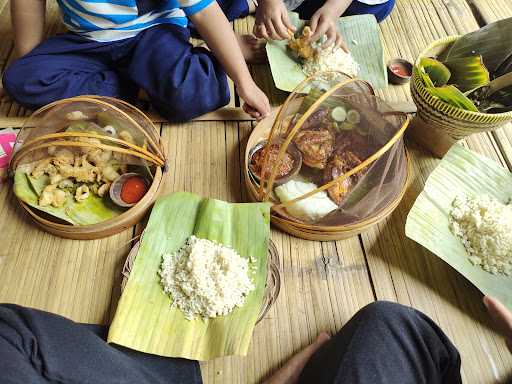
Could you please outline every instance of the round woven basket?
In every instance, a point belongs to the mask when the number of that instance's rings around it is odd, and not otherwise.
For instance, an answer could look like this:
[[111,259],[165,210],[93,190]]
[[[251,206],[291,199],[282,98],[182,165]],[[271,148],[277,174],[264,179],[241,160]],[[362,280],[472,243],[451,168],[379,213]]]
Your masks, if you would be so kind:
[[[281,280],[279,266],[279,254],[275,245],[272,240],[269,240],[268,248],[267,269],[267,275],[266,286],[263,303],[257,320],[257,324],[263,319],[279,296],[281,284]],[[140,243],[138,241],[130,251],[124,264],[122,272],[123,278],[121,282],[121,293],[125,288],[127,283],[136,258]]]
[[[35,111],[25,123],[19,134],[9,166],[10,174],[13,175],[19,165],[39,151],[46,150],[50,147],[69,148],[89,147],[103,149],[144,160],[152,174],[152,180],[147,192],[139,202],[129,209],[114,218],[96,224],[86,225],[74,225],[64,223],[30,206],[18,198],[20,205],[41,228],[48,232],[61,237],[73,239],[93,239],[105,237],[118,233],[132,226],[141,220],[156,198],[166,170],[166,161],[163,151],[158,130],[147,116],[135,107],[121,100],[106,97],[90,96],[80,96],[54,102]],[[53,132],[49,129],[39,133],[39,125],[48,115],[59,116],[73,108],[74,105],[87,106],[90,110],[103,111],[111,111],[144,138],[146,145],[142,147],[118,138],[103,136],[89,132],[73,132],[65,131]],[[100,139],[103,144],[92,144],[79,139],[88,138]]]
[[[411,85],[411,91],[413,99],[417,107],[417,116],[423,120],[427,125],[433,126],[443,131],[455,140],[459,140],[472,134],[482,132],[494,130],[511,121],[512,121],[512,112],[494,114],[466,111],[446,103],[431,95],[425,87],[416,67],[414,67]],[[419,56],[416,62],[417,67],[421,58],[437,56],[452,45],[461,36],[452,36],[443,39],[437,40],[425,49]]]
[[[271,210],[271,221],[273,225],[285,232],[302,239],[318,241],[329,241],[346,239],[357,235],[367,230],[373,226],[387,218],[398,206],[411,182],[412,172],[412,167],[409,155],[406,149],[407,169],[406,180],[399,194],[389,205],[384,208],[365,220],[354,224],[337,226],[319,226],[291,221]],[[249,174],[249,162],[250,150],[258,143],[267,138],[278,111],[274,111],[270,116],[260,122],[254,129],[248,139],[245,156],[245,183],[251,201],[260,201],[258,190],[259,188],[254,182]]]

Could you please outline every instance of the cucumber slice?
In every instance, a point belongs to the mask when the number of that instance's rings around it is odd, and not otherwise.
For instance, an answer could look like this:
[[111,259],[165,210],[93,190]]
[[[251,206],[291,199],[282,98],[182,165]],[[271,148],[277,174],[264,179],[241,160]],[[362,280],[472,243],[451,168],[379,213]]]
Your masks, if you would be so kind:
[[347,113],[346,111],[343,107],[339,106],[337,107],[336,107],[332,110],[331,115],[332,119],[337,122],[343,122],[345,121],[347,117]]
[[353,109],[349,111],[348,112],[346,118],[347,122],[348,122],[355,125],[356,124],[357,124],[361,121],[361,117],[360,114],[357,110]]

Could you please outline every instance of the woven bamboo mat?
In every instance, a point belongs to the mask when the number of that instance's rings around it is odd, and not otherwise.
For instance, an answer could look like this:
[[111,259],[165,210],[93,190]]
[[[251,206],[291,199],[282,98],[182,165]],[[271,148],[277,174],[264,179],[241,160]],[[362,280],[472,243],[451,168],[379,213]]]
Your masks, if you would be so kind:
[[486,24],[490,23],[497,20],[509,17],[512,17],[512,2],[509,0],[469,0],[469,1],[479,13]]
[[[321,243],[304,241],[273,230],[272,237],[280,254],[283,285],[279,299],[256,329],[247,358],[224,358],[202,364],[204,383],[256,383],[282,364],[291,354],[312,341],[320,330],[336,332],[357,309],[376,299],[387,299],[414,306],[425,312],[441,325],[460,350],[463,360],[463,376],[467,383],[491,383],[504,376],[512,362],[501,338],[492,331],[477,291],[451,268],[405,237],[403,229],[406,215],[429,174],[438,162],[414,145],[410,145],[413,160],[414,180],[401,205],[386,222],[359,237],[343,241]],[[83,242],[60,239],[46,234],[34,227],[15,205],[13,197],[6,185],[0,185],[0,227],[6,240],[0,252],[0,300],[38,307],[68,316],[78,321],[107,323],[117,302],[121,268],[132,237],[140,228],[134,229],[104,240]],[[170,159],[171,170],[166,180],[165,191],[185,190],[231,201],[247,201],[241,169],[246,140],[251,130],[251,122],[238,122],[234,111],[222,116],[228,121],[199,121],[181,125],[163,125],[163,141]],[[380,26],[387,59],[397,56],[413,59],[432,40],[449,35],[463,33],[479,27],[465,0],[398,0],[393,15]],[[468,138],[466,145],[505,165],[510,165],[512,143],[506,131],[499,131],[493,135],[485,134]],[[274,106],[282,102],[284,95],[275,89],[267,65],[251,67],[255,79],[269,95]],[[389,88],[379,93],[388,100],[398,102],[410,100],[408,86]],[[9,33],[6,15],[7,0],[0,0],[0,33]],[[3,38],[0,42],[0,67],[9,61],[10,42]],[[253,19],[234,22],[234,29],[240,33],[251,32]],[[0,104],[0,115],[17,116],[24,112],[11,105]]]

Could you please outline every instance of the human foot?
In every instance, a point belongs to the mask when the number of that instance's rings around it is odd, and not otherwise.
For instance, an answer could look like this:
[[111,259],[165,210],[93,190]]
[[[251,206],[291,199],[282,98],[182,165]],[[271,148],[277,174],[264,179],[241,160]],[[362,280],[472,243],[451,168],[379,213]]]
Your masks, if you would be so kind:
[[237,36],[237,39],[245,60],[247,63],[254,64],[260,64],[266,62],[267,58],[266,57],[265,45],[266,41],[258,39],[252,35],[243,35],[241,36]]
[[314,342],[293,356],[276,372],[268,379],[263,384],[296,384],[304,367],[314,353],[331,338],[326,332],[321,332]]

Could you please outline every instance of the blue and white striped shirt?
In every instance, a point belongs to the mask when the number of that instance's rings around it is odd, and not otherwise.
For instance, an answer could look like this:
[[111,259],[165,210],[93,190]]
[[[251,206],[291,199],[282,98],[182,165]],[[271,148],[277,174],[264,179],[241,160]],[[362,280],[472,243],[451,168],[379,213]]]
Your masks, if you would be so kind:
[[201,11],[215,0],[167,0],[153,1],[152,4],[159,3],[151,8],[154,8],[141,15],[136,0],[57,0],[61,10],[64,23],[69,30],[90,39],[101,42],[114,41],[133,37],[143,30],[159,24],[174,24],[187,27],[187,17]]

